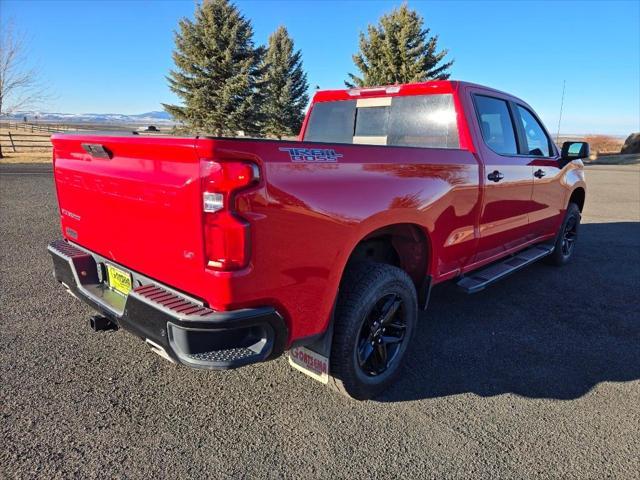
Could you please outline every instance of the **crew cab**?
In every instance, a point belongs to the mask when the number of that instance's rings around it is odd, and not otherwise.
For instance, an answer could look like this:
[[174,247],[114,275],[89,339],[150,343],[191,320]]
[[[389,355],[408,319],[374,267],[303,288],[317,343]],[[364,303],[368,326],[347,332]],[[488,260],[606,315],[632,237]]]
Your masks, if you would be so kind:
[[357,399],[375,397],[397,377],[408,345],[418,324],[418,311],[426,308],[433,284],[454,280],[464,292],[473,293],[541,258],[560,266],[572,258],[586,192],[582,158],[588,156],[588,144],[568,141],[560,152],[532,108],[520,99],[494,89],[454,80],[412,84],[316,92],[297,141],[242,138],[147,136],[132,134],[56,134],[52,136],[55,180],[63,238],[49,244],[56,280],[98,312],[89,321],[94,330],[123,328],[142,338],[156,353],[173,362],[196,368],[227,369],[273,359],[288,351],[291,365]]

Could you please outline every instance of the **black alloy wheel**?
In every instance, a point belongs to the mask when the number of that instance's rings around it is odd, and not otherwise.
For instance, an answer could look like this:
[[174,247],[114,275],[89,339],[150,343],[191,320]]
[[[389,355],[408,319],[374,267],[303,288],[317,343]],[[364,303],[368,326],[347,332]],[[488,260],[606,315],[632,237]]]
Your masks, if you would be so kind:
[[341,282],[334,315],[334,328],[330,362],[330,386],[350,397],[363,400],[375,397],[392,384],[398,376],[415,328],[418,315],[416,286],[404,270],[389,264],[366,261],[349,265]]
[[579,207],[573,203],[569,203],[566,213],[555,240],[554,250],[551,255],[546,257],[546,262],[558,266],[566,265],[573,256],[575,251],[575,247],[579,233],[581,217],[581,213]]
[[573,251],[574,244],[577,239],[577,232],[578,220],[574,215],[568,219],[564,229],[561,246],[561,249],[563,256],[570,256]]
[[365,318],[360,332],[357,351],[358,363],[363,372],[369,376],[376,376],[384,373],[397,358],[402,343],[405,339],[406,324],[403,318],[402,305],[403,301],[398,295],[391,293],[383,296],[373,307]]

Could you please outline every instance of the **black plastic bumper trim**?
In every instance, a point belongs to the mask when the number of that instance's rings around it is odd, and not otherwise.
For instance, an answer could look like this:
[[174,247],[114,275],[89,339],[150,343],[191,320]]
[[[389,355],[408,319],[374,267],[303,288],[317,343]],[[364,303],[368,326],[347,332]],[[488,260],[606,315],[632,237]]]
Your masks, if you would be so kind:
[[126,297],[110,289],[102,280],[98,264],[105,260],[98,255],[65,241],[59,240],[49,244],[48,250],[53,257],[54,277],[74,295],[124,329],[163,348],[168,356],[175,361],[191,367],[213,369],[229,369],[276,358],[284,352],[288,334],[285,322],[273,307],[263,307],[221,312],[210,309],[200,301],[179,293],[175,290],[139,275],[146,283],[136,288]]

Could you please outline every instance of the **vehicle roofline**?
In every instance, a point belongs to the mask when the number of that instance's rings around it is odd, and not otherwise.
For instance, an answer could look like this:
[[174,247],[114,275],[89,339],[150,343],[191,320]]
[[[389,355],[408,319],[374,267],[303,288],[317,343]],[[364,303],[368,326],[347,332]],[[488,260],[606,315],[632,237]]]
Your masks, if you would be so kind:
[[[432,81],[420,82],[359,87],[340,89],[329,89],[317,91],[313,96],[312,103],[338,100],[334,97],[345,96],[350,98],[357,99],[357,95],[350,96],[349,92],[354,90],[381,89],[396,87],[404,88],[409,87],[416,90],[424,90],[427,94],[430,88],[437,86],[447,90],[451,93],[457,93],[464,87],[481,89],[487,92],[500,94],[509,97],[522,103],[530,107],[528,103],[510,93],[484,85],[472,82],[460,80],[434,80]],[[385,91],[379,91],[381,92],[369,93],[367,97],[382,97],[391,95]],[[399,92],[390,94],[396,96],[403,96],[403,93]]]

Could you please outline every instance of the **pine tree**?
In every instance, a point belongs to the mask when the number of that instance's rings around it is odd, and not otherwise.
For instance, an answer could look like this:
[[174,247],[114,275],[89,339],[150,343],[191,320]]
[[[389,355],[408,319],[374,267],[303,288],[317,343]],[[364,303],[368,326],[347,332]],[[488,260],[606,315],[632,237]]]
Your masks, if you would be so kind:
[[362,78],[349,73],[350,81],[344,81],[348,87],[359,87],[417,82],[429,80],[444,80],[449,78],[449,69],[454,61],[440,64],[448,53],[447,49],[436,52],[438,36],[429,37],[430,29],[424,27],[424,19],[415,11],[410,9],[405,4],[381,17],[378,26],[368,25],[368,35],[360,32],[360,52],[352,56],[355,64],[362,74]]
[[179,23],[179,29],[175,35],[175,48],[173,58],[176,67],[167,78],[170,88],[184,101],[182,106],[163,104],[164,109],[191,130],[208,132],[217,135],[233,135],[238,131],[257,132],[259,120],[259,108],[258,79],[261,74],[259,67],[263,53],[262,48],[254,48],[251,22],[244,18],[234,4],[226,0],[205,0],[203,4],[197,7],[194,21],[184,18]]
[[307,91],[308,87],[307,79],[302,67],[301,51],[294,51],[293,41],[284,26],[280,26],[269,38],[268,45],[264,59],[262,82],[263,101],[261,110],[263,119],[262,131],[265,135],[278,137],[295,135],[299,132],[304,116],[304,110],[308,101]]

